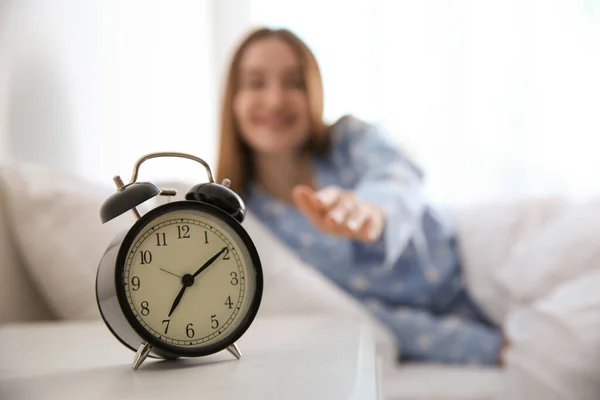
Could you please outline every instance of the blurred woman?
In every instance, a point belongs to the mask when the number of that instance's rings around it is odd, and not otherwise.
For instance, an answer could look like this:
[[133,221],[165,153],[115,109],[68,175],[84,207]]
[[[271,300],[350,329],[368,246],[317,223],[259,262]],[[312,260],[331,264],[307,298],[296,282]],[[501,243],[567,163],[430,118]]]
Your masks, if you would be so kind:
[[503,345],[503,337],[499,330],[491,325],[466,291],[455,235],[418,194],[424,172],[395,146],[380,127],[346,115],[330,126],[323,121],[323,88],[318,64],[307,45],[290,31],[261,28],[250,33],[235,51],[228,73],[222,110],[218,179],[229,178],[233,189],[241,195],[250,210],[302,259],[363,304],[396,335],[400,358],[448,363],[497,364]]

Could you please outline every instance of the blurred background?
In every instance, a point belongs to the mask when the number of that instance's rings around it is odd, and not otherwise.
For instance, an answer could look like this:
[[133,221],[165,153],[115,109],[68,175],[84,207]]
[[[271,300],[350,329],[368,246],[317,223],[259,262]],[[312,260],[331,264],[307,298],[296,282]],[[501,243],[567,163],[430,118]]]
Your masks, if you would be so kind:
[[[204,158],[215,167],[219,108],[224,71],[233,48],[246,31],[258,25],[289,28],[306,40],[318,58],[324,79],[326,120],[331,123],[344,114],[353,114],[368,121],[381,123],[427,172],[426,194],[435,202],[462,205],[506,197],[561,194],[583,199],[600,194],[600,44],[600,0],[187,0],[0,0],[0,162],[16,160],[38,163],[108,185],[116,173],[128,180],[135,160],[150,151],[186,151]],[[153,178],[172,177],[205,181],[204,172],[186,160],[146,163],[143,172]]]

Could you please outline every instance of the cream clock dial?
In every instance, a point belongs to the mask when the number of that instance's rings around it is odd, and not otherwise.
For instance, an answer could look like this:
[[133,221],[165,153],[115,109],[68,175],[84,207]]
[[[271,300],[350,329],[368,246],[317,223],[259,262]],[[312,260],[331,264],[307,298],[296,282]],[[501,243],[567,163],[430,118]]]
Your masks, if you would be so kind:
[[174,346],[200,348],[217,342],[236,330],[249,310],[256,284],[255,275],[248,270],[252,262],[245,245],[239,236],[229,227],[207,213],[184,210],[167,213],[148,222],[135,238],[128,252],[123,275],[126,301],[139,324],[157,339]]

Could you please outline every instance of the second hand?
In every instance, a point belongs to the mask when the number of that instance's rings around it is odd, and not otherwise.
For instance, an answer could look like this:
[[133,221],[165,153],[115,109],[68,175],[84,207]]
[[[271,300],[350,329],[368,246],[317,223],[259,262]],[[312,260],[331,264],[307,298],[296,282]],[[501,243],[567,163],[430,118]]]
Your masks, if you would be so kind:
[[166,270],[162,268],[158,268],[162,271],[172,275],[181,279],[182,277],[172,272]]

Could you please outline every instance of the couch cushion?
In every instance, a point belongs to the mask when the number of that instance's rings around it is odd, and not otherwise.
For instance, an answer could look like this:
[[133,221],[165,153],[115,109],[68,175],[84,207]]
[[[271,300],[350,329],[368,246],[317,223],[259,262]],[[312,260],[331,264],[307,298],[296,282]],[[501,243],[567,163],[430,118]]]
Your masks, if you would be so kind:
[[110,188],[92,184],[81,179],[36,166],[23,164],[15,164],[1,169],[0,175],[5,191],[5,206],[14,241],[23,256],[23,263],[32,281],[50,309],[60,318],[74,319],[99,317],[95,299],[95,278],[100,258],[115,234],[130,224],[133,218],[130,214],[104,225],[100,222],[99,211],[102,202],[113,192]]
[[8,322],[47,319],[52,319],[53,315],[31,280],[21,261],[21,258],[16,246],[13,234],[14,230],[8,223],[5,210],[6,204],[4,193],[4,184],[0,178],[0,324]]

